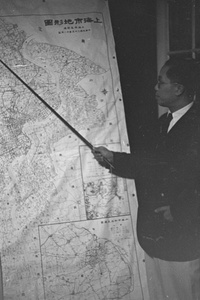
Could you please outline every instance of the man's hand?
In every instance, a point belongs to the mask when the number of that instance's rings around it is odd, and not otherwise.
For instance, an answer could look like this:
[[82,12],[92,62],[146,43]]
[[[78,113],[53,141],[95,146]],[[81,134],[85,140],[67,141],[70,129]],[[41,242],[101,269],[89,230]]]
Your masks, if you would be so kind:
[[173,220],[173,217],[170,210],[170,206],[164,206],[160,207],[156,209],[155,210],[156,213],[163,213],[163,215],[164,219],[170,222],[174,221]]
[[104,158],[105,158],[111,163],[113,163],[113,155],[112,151],[111,151],[104,147],[100,146],[101,147],[94,147],[93,151],[92,152],[94,156],[94,157],[101,165],[105,166]]

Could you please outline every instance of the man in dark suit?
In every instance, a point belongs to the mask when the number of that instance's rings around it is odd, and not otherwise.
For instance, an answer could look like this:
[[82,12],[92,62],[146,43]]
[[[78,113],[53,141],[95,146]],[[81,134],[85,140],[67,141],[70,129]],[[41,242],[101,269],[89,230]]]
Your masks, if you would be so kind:
[[150,297],[151,300],[162,300],[166,299],[177,300],[200,300],[200,117],[196,92],[200,83],[199,68],[194,61],[187,60],[169,59],[161,69],[155,89],[158,104],[168,108],[169,112],[161,117],[158,121],[158,131],[155,135],[155,139],[148,148],[129,154],[109,151],[106,147],[96,147],[93,154],[100,164],[106,167],[104,157],[114,165],[113,173],[122,177],[135,179],[138,199],[137,233],[139,242],[145,253],[146,270]]

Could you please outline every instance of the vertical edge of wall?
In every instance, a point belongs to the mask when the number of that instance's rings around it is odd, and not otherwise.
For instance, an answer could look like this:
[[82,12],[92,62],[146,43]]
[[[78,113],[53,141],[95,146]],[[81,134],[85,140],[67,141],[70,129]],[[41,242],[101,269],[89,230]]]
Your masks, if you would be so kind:
[[[168,6],[167,1],[163,0],[157,0],[157,71],[159,74],[159,71],[162,66],[168,58],[169,44],[169,32],[168,27],[169,29]],[[158,111],[159,116],[166,112],[167,109],[163,107],[159,106]]]

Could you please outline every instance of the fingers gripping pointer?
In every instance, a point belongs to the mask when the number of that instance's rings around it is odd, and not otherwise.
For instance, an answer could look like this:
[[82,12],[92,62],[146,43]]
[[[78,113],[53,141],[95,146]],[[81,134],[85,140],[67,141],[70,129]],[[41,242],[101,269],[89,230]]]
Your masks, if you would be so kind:
[[107,163],[112,165],[113,161],[113,155],[112,151],[111,151],[106,148],[102,146],[98,147],[94,147],[92,152],[94,156],[94,157],[99,163],[101,165],[105,167]]

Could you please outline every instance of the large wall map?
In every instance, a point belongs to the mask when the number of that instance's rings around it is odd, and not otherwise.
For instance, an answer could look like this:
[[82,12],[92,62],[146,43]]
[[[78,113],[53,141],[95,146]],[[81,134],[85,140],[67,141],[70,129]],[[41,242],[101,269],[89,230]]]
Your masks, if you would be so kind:
[[[120,300],[144,299],[141,280],[140,256],[135,236],[134,217],[131,213],[135,195],[134,184],[113,175],[111,171],[101,168],[94,159],[90,149],[85,145],[8,70],[0,63],[0,182],[1,188],[0,201],[1,205],[0,234],[4,298],[12,300]],[[47,1],[36,1],[17,1],[9,7],[5,2],[0,18],[0,47],[1,59],[12,69],[58,113],[89,141],[94,145],[105,145],[115,151],[129,151],[121,92],[109,16],[108,6],[105,1],[85,1],[84,11],[81,7],[83,1],[68,1]]]

